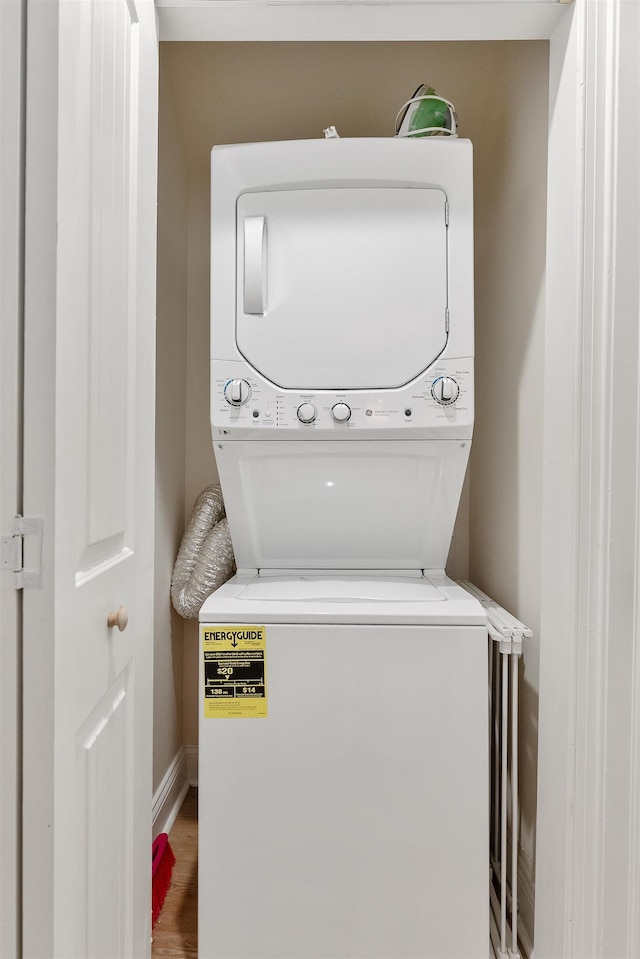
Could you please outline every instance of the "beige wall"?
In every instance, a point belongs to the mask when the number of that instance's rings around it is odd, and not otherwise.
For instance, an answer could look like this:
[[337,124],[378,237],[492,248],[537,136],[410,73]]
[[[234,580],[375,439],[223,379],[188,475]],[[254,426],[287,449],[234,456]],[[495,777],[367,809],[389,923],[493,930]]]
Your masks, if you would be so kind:
[[186,353],[188,182],[182,138],[171,87],[163,73],[160,84],[159,147],[159,186],[158,231],[156,457],[155,587],[154,700],[154,793],[183,742],[183,621],[171,608],[169,591],[173,565],[182,534],[184,521],[186,429]]
[[[538,631],[540,556],[543,325],[542,294],[544,275],[546,142],[548,63],[548,43],[536,42],[395,43],[162,43],[160,68],[175,92],[189,168],[189,212],[186,463],[185,519],[198,492],[215,478],[208,419],[208,171],[210,148],[216,143],[320,136],[325,126],[335,124],[342,136],[391,136],[396,112],[421,81],[427,81],[456,104],[461,134],[474,142],[476,214],[476,284],[477,420],[470,473],[450,560],[453,574],[469,577]],[[523,850],[525,862],[533,867],[536,777],[538,640],[525,653],[523,672],[522,735]],[[197,629],[186,623],[184,673],[184,742],[197,742]]]
[[[211,439],[209,419],[209,182],[208,172],[192,171],[189,193],[188,265],[187,401],[187,408],[185,500],[185,524],[188,520],[194,503],[201,490],[218,479]],[[184,623],[184,707],[183,716],[185,744],[192,745],[198,743],[198,627],[196,621],[190,620]]]
[[[525,878],[534,878],[535,826],[537,787],[537,741],[541,560],[544,301],[546,206],[547,92],[548,68],[544,44],[507,45],[497,70],[504,93],[497,99],[498,109],[487,121],[492,143],[491,155],[477,174],[475,231],[476,278],[476,420],[470,470],[470,579],[533,629],[535,638],[526,644],[520,671],[520,745],[521,845]],[[527,882],[521,884],[521,906],[525,923],[532,930],[532,905]]]

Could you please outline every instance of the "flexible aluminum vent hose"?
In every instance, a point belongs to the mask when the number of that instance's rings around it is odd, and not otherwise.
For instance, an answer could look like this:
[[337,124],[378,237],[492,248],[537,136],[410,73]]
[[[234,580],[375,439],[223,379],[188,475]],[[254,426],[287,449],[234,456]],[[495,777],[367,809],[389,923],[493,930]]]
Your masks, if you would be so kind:
[[197,498],[189,523],[183,537],[174,568],[171,587],[171,597],[175,610],[184,618],[197,619],[201,606],[206,598],[234,574],[236,566],[221,489],[215,484],[204,489]]

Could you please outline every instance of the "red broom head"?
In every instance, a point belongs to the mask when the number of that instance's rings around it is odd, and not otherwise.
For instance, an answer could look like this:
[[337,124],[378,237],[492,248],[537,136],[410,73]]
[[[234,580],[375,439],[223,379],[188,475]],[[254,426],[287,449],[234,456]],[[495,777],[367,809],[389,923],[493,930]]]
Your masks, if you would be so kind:
[[152,846],[152,925],[154,925],[161,911],[170,884],[173,867],[175,863],[175,856],[168,841],[167,833],[161,833],[155,839]]

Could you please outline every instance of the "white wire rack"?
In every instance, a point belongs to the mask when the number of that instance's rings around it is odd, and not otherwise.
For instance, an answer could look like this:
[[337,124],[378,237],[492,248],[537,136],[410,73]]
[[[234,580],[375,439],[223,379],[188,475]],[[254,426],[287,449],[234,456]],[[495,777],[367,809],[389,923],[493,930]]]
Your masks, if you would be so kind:
[[481,603],[487,613],[489,640],[489,702],[491,775],[490,780],[491,829],[490,833],[491,883],[491,940],[496,959],[521,959],[518,936],[518,838],[519,815],[518,790],[518,666],[523,640],[533,637],[532,631],[470,582],[462,581],[461,585]]

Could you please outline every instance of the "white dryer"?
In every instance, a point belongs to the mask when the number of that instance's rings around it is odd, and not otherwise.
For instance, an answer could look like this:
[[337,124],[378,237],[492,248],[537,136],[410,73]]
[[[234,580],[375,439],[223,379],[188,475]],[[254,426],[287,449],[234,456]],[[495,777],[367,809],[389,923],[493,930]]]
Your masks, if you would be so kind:
[[469,453],[473,421],[472,151],[468,140],[319,140],[217,147],[212,154],[211,315],[211,432],[239,571],[201,610],[199,785],[199,953],[202,959],[464,959],[488,954],[488,783],[486,618],[480,605],[443,574]]

